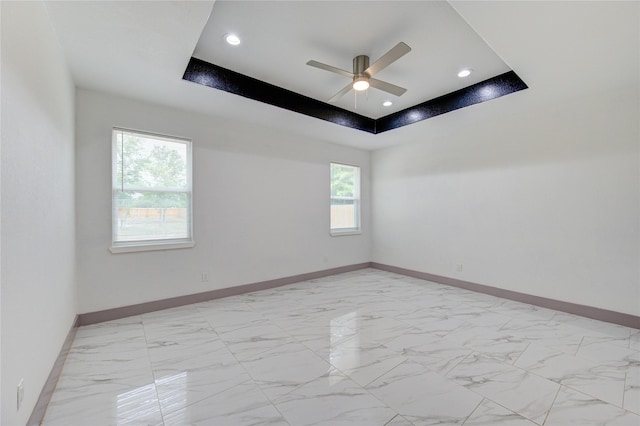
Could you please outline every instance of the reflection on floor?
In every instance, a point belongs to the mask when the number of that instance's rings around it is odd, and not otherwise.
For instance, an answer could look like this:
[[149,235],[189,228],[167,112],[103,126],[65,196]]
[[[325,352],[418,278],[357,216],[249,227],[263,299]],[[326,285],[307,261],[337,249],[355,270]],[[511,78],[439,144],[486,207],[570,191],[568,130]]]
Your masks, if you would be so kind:
[[80,328],[45,416],[47,425],[111,425],[120,424],[179,425],[413,425],[640,425],[640,331],[372,269],[368,269],[254,293],[177,308]]

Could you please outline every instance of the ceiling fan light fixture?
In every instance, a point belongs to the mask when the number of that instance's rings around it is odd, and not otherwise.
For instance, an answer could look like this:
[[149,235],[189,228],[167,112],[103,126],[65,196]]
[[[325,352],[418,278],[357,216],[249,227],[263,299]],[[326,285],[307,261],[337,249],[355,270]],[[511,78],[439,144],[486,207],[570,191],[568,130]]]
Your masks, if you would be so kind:
[[225,41],[229,44],[235,46],[239,45],[241,41],[239,37],[235,34],[230,33],[225,35]]
[[323,70],[332,72],[351,79],[351,82],[344,87],[326,102],[334,103],[351,90],[358,91],[365,91],[371,87],[396,96],[400,96],[406,92],[406,89],[372,77],[396,61],[401,57],[410,52],[411,48],[403,42],[399,42],[398,44],[384,54],[370,66],[369,61],[368,55],[359,55],[353,58],[353,72],[351,72],[312,60],[308,61],[306,64]]
[[359,91],[363,91],[369,88],[370,85],[368,79],[365,77],[359,77],[354,80],[354,81],[352,86],[354,90]]

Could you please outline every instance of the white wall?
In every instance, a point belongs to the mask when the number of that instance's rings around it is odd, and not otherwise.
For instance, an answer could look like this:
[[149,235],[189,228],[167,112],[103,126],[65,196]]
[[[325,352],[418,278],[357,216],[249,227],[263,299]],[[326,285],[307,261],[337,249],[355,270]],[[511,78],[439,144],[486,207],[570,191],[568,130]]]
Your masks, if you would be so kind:
[[[540,103],[535,88],[430,120],[424,127],[424,136],[414,143],[375,152],[372,156],[373,261],[535,295],[632,314],[640,316],[639,237],[640,200],[638,119],[640,115],[638,89],[636,85],[615,91],[587,93],[569,97],[558,103]],[[462,273],[455,270],[458,263],[463,265]]]
[[[280,133],[265,127],[258,127],[80,89],[77,94],[77,211],[79,312],[83,313],[250,283],[370,261],[369,183],[369,153],[313,140],[301,140],[292,134]],[[114,254],[109,252],[111,233],[111,130],[115,126],[191,138],[193,142],[194,225],[196,246],[190,249]],[[329,232],[329,165],[331,161],[361,165],[363,180],[363,234],[354,236],[330,237]],[[210,282],[201,283],[202,271],[210,272]]]
[[[2,196],[1,213],[1,293],[1,333],[2,409],[0,422],[4,425],[25,424],[70,328],[76,314],[75,281],[74,185],[74,87],[43,4],[39,2],[4,2],[0,3],[2,9],[1,116],[2,121],[1,192]],[[16,388],[20,378],[24,378],[24,402],[20,410],[16,411]]]

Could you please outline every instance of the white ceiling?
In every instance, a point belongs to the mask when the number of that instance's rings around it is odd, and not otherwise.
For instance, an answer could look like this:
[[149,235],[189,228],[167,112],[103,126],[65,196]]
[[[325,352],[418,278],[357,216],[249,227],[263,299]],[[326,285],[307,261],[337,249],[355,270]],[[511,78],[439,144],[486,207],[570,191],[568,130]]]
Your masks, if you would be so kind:
[[[326,1],[289,2],[265,1],[259,3],[196,1],[105,1],[79,2],[51,1],[46,4],[77,86],[263,126],[299,135],[366,149],[377,149],[442,133],[462,116],[482,120],[495,119],[497,106],[526,109],[559,102],[586,92],[593,93],[630,87],[638,91],[640,42],[640,2],[519,2],[455,1],[440,3],[417,1],[404,3],[379,1],[350,3]],[[366,53],[374,60],[401,40],[414,49],[376,77],[409,89],[400,99],[412,105],[415,99],[425,100],[460,84],[455,74],[459,66],[470,66],[478,71],[472,77],[481,80],[483,72],[513,69],[529,85],[530,89],[381,134],[373,135],[181,80],[187,62],[194,53],[217,64],[287,88],[324,100],[346,85],[342,77],[304,65],[310,58],[349,70],[352,56]],[[238,31],[244,40],[235,51],[221,43],[220,31]],[[381,115],[371,89],[367,106],[374,117]],[[349,108],[354,95],[347,95],[340,106]],[[251,9],[223,19],[231,9]],[[444,35],[451,25],[458,28],[459,35]],[[367,8],[366,17],[357,15],[357,6]],[[460,45],[475,47],[462,55]],[[359,99],[359,113],[366,108]]]
[[[313,59],[352,72],[352,58],[361,54],[369,56],[372,63],[402,40],[413,50],[374,76],[409,90],[399,98],[374,89],[358,96],[357,108],[353,90],[334,104],[340,107],[373,118],[377,118],[415,105],[509,71],[508,67],[446,1],[379,1],[375,2],[347,1],[225,1],[217,0],[210,18],[195,49],[194,57],[325,102],[349,83],[349,79],[339,75],[307,66],[306,61]],[[233,47],[223,40],[226,33],[234,33],[241,37],[243,43]],[[463,80],[456,75],[464,68],[473,68],[473,74]],[[382,105],[386,99],[395,103],[390,108]]]

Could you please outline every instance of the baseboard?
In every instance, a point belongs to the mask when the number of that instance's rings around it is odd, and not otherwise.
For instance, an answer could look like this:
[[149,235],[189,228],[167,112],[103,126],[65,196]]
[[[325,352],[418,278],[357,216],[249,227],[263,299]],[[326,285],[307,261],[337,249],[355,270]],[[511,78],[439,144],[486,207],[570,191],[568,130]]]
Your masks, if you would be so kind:
[[536,296],[461,280],[403,268],[374,262],[371,262],[371,267],[377,269],[447,285],[515,301],[529,304],[576,315],[638,329],[640,329],[640,317],[632,315],[609,310]]
[[79,317],[77,314],[69,331],[56,360],[38,398],[27,423],[27,426],[36,426],[41,424],[44,419],[45,413],[56,386],[66,359],[71,347],[79,325]]
[[640,317],[624,313],[537,296],[433,274],[374,262],[355,264],[243,285],[138,304],[87,313],[79,314],[77,318],[77,326],[93,324],[185,305],[279,287],[303,281],[354,271],[370,267],[377,269],[434,282],[537,306],[629,327],[640,329]]
[[78,327],[140,314],[257,291],[269,289],[308,280],[364,269],[369,267],[398,274],[451,286],[515,301],[629,327],[640,329],[640,317],[604,309],[546,298],[428,273],[374,262],[367,262],[358,264],[350,265],[228,288],[144,303],[95,312],[76,315],[75,321],[66,338],[27,423],[28,426],[33,426],[41,424],[62,370],[65,361],[70,349]]
[[79,325],[83,326],[127,317],[191,304],[273,288],[308,280],[354,271],[370,267],[370,261],[365,263],[355,264],[281,278],[249,284],[170,298],[94,312],[79,314]]

